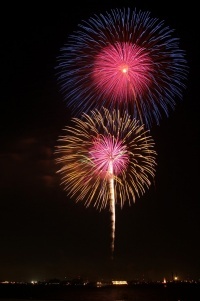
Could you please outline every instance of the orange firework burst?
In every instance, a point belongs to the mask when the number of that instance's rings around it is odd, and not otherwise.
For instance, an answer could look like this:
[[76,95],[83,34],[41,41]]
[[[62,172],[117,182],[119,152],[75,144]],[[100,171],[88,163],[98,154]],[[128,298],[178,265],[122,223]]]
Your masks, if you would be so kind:
[[156,155],[154,148],[154,142],[151,136],[144,130],[144,126],[139,124],[135,119],[131,119],[127,113],[120,115],[120,111],[113,110],[111,113],[107,108],[103,108],[102,113],[97,110],[91,111],[91,115],[83,113],[81,119],[77,118],[72,119],[74,125],[64,128],[65,134],[59,137],[55,152],[57,156],[56,161],[61,167],[57,172],[61,174],[62,184],[69,195],[76,198],[76,201],[84,201],[86,206],[92,205],[100,209],[109,207],[111,212],[112,232],[112,254],[114,250],[115,226],[115,204],[120,204],[121,208],[127,200],[130,204],[136,200],[136,196],[140,197],[151,184],[151,180],[155,177]]

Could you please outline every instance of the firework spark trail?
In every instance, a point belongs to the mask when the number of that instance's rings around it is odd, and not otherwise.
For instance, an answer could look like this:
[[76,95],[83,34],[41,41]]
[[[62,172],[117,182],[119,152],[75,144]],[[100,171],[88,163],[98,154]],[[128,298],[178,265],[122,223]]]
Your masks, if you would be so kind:
[[111,221],[111,254],[115,253],[114,252],[114,248],[115,232],[115,200],[114,183],[113,165],[113,162],[111,161],[110,160],[108,168],[108,172],[110,175],[109,183],[110,197],[110,203]]
[[115,229],[115,205],[119,204],[121,209],[128,200],[129,205],[136,200],[136,196],[140,197],[151,184],[151,179],[155,177],[156,155],[153,139],[139,122],[132,118],[126,113],[121,114],[119,110],[113,110],[111,113],[107,108],[102,108],[102,112],[97,110],[91,111],[90,115],[83,113],[81,118],[72,118],[73,126],[67,126],[64,130],[64,135],[60,136],[58,140],[58,144],[55,149],[56,161],[60,166],[57,172],[61,175],[61,183],[69,196],[75,197],[76,201],[84,201],[85,206],[92,205],[100,210],[109,207],[111,214],[111,227],[112,231],[111,252],[114,253]]
[[185,57],[185,51],[179,48],[179,39],[174,34],[174,30],[167,26],[164,21],[151,17],[150,12],[145,12],[128,9],[114,9],[104,14],[96,15],[78,25],[78,30],[69,36],[66,44],[62,48],[58,57],[57,74],[60,87],[67,105],[72,109],[74,116],[78,117],[83,112],[87,113],[94,109],[100,110],[103,105],[110,110],[114,109],[120,109],[129,113],[132,117],[137,119],[148,128],[155,122],[159,125],[162,115],[168,116],[171,110],[173,110],[176,104],[176,100],[181,99],[187,77],[188,71],[187,63]]

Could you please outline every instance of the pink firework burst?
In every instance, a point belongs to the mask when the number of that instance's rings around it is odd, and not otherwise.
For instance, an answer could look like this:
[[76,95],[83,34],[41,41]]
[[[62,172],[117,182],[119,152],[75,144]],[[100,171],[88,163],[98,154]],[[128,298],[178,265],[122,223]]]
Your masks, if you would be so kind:
[[122,140],[116,139],[112,136],[101,136],[95,139],[94,138],[93,144],[90,151],[89,152],[91,159],[95,167],[96,173],[103,178],[113,178],[114,175],[118,175],[122,172],[126,172],[125,171],[128,165],[129,159],[129,157],[126,145],[123,145],[123,144]]
[[71,108],[74,115],[78,116],[83,112],[87,113],[95,109],[100,110],[102,106],[108,108],[109,110],[118,109],[128,112],[132,117],[138,120],[149,129],[155,121],[158,125],[163,115],[168,116],[171,110],[175,108],[176,100],[181,99],[183,90],[186,88],[185,83],[187,78],[188,70],[187,62],[185,58],[185,51],[179,48],[179,38],[174,35],[174,30],[169,27],[164,21],[151,16],[149,11],[143,12],[137,9],[126,8],[122,9],[114,9],[104,14],[95,15],[78,25],[78,29],[68,37],[68,41],[61,49],[61,53],[58,58],[58,79],[62,93],[66,102],[67,106]]
[[92,76],[97,88],[99,92],[103,93],[103,97],[110,99],[114,101],[125,102],[134,99],[140,95],[144,95],[151,85],[152,81],[152,76],[154,69],[152,60],[147,50],[137,45],[123,42],[124,43],[116,43],[113,45],[109,45],[102,49],[99,54],[97,54],[95,58]]

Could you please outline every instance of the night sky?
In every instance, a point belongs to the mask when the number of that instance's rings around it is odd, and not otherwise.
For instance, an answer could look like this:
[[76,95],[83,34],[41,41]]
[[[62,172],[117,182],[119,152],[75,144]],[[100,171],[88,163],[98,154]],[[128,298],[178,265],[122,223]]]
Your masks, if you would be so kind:
[[[52,278],[71,279],[79,276],[90,280],[101,279],[121,279],[132,280],[137,278],[148,280],[171,280],[173,274],[182,279],[200,279],[200,244],[199,235],[200,231],[199,158],[199,72],[198,21],[196,1],[183,2],[165,1],[100,1],[96,4],[92,1],[72,2],[71,7],[60,2],[41,7],[34,2],[23,5],[9,5],[2,7],[1,44],[1,107],[0,125],[1,131],[0,154],[0,280],[18,281],[47,280]],[[187,87],[183,94],[182,100],[178,101],[175,109],[168,118],[163,118],[159,127],[154,125],[151,130],[158,156],[155,181],[148,191],[130,207],[126,205],[123,209],[116,207],[116,235],[114,261],[110,260],[110,214],[108,210],[99,212],[93,207],[85,208],[84,203],[77,203],[66,195],[61,185],[55,162],[54,150],[58,137],[71,118],[71,112],[66,106],[58,86],[55,69],[60,49],[67,40],[69,34],[76,30],[79,22],[86,20],[92,15],[102,13],[113,8],[128,7],[151,11],[151,16],[164,20],[170,27],[175,29],[175,36],[180,37],[180,48],[185,50],[189,68]]]

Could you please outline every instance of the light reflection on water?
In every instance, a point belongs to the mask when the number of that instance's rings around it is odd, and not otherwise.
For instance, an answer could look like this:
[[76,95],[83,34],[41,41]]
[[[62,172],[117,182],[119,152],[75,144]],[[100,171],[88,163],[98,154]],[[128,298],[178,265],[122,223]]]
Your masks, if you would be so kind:
[[200,301],[200,285],[196,286],[180,287],[181,286],[173,287],[166,287],[162,286],[158,287],[114,287],[92,288],[68,288],[64,289],[47,291],[43,294],[32,295],[30,294],[24,298],[20,296],[20,298],[0,298],[0,301]]

